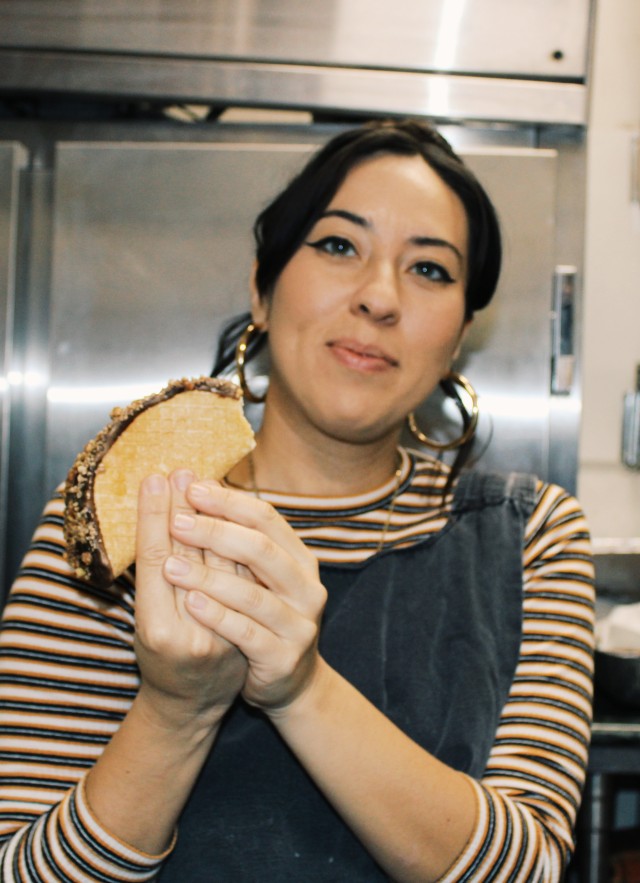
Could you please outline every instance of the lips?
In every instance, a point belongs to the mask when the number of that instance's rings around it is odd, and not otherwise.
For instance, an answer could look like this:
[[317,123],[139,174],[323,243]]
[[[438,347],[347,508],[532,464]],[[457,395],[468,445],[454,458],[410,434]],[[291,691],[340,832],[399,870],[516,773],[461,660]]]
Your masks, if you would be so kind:
[[398,367],[398,360],[379,347],[362,343],[352,339],[338,339],[329,341],[328,346],[339,360],[351,366],[367,370],[384,370],[390,367]]

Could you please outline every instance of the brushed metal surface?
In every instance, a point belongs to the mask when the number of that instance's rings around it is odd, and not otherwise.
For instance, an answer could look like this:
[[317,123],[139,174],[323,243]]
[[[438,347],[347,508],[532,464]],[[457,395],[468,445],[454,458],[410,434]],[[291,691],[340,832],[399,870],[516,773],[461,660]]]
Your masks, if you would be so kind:
[[587,87],[578,83],[409,72],[397,70],[365,70],[355,68],[194,59],[96,54],[0,50],[0,88],[6,91],[68,93],[85,97],[145,99],[162,103],[181,102],[205,103],[214,107],[243,106],[273,107],[361,115],[421,115],[443,120],[484,121],[535,124],[585,125],[587,117]]
[[17,143],[0,143],[0,581],[4,574],[6,554],[6,532],[8,512],[9,438],[11,414],[11,388],[13,361],[13,343],[17,238],[19,173],[26,163],[27,155],[23,146]]
[[[221,141],[190,139],[189,126],[180,130],[184,140],[147,140],[145,127],[132,127],[136,140],[99,140],[99,129],[91,139],[59,140],[38,152],[45,166],[31,173],[39,180],[42,208],[30,211],[41,218],[34,235],[40,249],[32,268],[24,362],[43,380],[44,387],[23,390],[26,416],[15,445],[15,504],[32,511],[17,521],[12,536],[12,554],[17,557],[28,543],[38,509],[67,470],[78,449],[107,421],[110,409],[158,387],[173,377],[209,372],[221,320],[247,307],[249,274],[253,254],[250,229],[255,214],[315,146],[335,131],[335,127],[294,127],[286,137],[271,126],[268,138],[257,126],[213,127]],[[557,222],[559,151],[509,145],[510,137],[526,144],[522,129],[485,132],[451,125],[444,132],[481,177],[496,202],[505,233],[505,269],[494,305],[477,315],[457,367],[472,380],[480,396],[480,448],[487,447],[481,465],[533,471],[575,490],[579,384],[562,401],[564,419],[560,425],[553,415],[558,405],[549,394],[551,281],[560,237]],[[563,260],[580,266],[580,255],[565,248]],[[580,190],[575,169],[570,166],[572,191]],[[431,421],[431,402],[423,411]],[[562,220],[572,215],[564,205]]]
[[48,446],[47,483],[52,488],[65,475],[74,453],[106,422],[111,408],[165,385],[172,378],[210,373],[220,320],[247,308],[253,248],[250,228],[262,204],[282,186],[312,148],[306,145],[214,144],[205,145],[167,144],[163,145],[80,143],[57,146],[52,261],[50,346],[51,365],[47,407]]
[[[549,395],[551,362],[550,301],[556,231],[557,151],[496,148],[461,152],[489,192],[498,210],[505,240],[505,259],[499,287],[494,300],[487,309],[476,314],[456,367],[471,380],[479,395],[480,417],[475,455],[483,467],[503,470],[507,468],[533,472],[544,478],[551,478],[549,447],[551,399]],[[563,476],[563,484],[571,488],[576,482],[570,471]],[[566,398],[575,400],[575,388]]]
[[[258,207],[310,150],[309,146],[97,144],[62,144],[57,149],[51,301],[51,360],[47,423],[48,444],[47,477],[51,487],[66,473],[72,453],[104,422],[111,407],[158,387],[171,377],[208,372],[220,319],[246,308],[252,251],[249,229]],[[458,365],[479,389],[484,416],[480,429],[485,443],[491,442],[485,461],[497,465],[511,462],[546,476],[550,356],[549,301],[553,254],[555,191],[554,152],[498,149],[467,153],[467,160],[486,183],[498,206],[507,234],[507,260],[495,308],[478,314]]]
[[592,0],[399,0],[393,3],[372,3],[368,0],[335,0],[321,4],[298,0],[220,0],[213,4],[172,0],[140,0],[135,4],[119,0],[106,4],[85,0],[0,0],[0,89],[10,93],[39,92],[166,102],[201,102],[217,108],[234,105],[295,108],[330,114],[423,114],[441,120],[471,120],[584,125],[586,121],[586,87]]
[[0,46],[99,51],[326,65],[534,77],[553,79],[583,79],[586,75],[590,0],[396,0],[392,3],[367,0],[328,0],[322,4],[303,0],[218,0],[214,3],[179,0],[112,0],[109,4],[89,0],[0,0]]

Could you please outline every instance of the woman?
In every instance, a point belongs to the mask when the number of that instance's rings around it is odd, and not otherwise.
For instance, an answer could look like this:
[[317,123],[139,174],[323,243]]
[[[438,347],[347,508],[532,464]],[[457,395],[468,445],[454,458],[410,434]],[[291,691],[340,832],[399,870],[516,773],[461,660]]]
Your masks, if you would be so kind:
[[[399,448],[400,432],[408,416],[441,381],[451,384],[451,368],[475,310],[488,304],[497,281],[501,249],[495,212],[479,184],[442,139],[423,123],[375,123],[336,137],[259,217],[250,326],[239,347],[241,369],[248,339],[269,340],[269,386],[256,449],[221,485],[180,469],[168,479],[152,475],[141,485],[135,591],[130,574],[106,597],[76,582],[62,559],[59,500],[52,503],[16,583],[4,617],[3,876],[8,880],[306,880],[560,880],[572,849],[572,830],[584,780],[590,721],[593,578],[585,520],[576,502],[562,490],[526,476],[451,475],[443,463]],[[218,372],[238,340],[223,340]]]

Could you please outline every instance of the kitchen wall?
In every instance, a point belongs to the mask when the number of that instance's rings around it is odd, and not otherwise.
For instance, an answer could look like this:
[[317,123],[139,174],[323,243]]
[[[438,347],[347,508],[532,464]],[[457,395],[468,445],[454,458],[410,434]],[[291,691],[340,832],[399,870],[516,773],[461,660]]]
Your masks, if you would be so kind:
[[[597,12],[587,150],[588,175],[585,259],[583,345],[583,406],[578,495],[588,515],[597,550],[617,545],[612,551],[640,551],[640,472],[623,467],[620,457],[623,394],[635,383],[636,365],[640,363],[640,205],[631,202],[631,162],[633,137],[640,137],[640,9],[638,0],[599,0]],[[615,545],[602,542],[613,537],[624,541]]]

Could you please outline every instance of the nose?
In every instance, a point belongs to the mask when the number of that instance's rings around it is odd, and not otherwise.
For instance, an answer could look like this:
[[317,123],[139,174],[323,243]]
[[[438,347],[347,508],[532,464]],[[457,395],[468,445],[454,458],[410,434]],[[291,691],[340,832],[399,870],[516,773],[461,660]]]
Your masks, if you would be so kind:
[[364,277],[354,292],[352,300],[352,311],[360,315],[364,315],[377,323],[388,324],[394,324],[398,321],[400,314],[400,296],[399,285],[395,268],[390,262],[382,261],[375,261],[366,268]]

